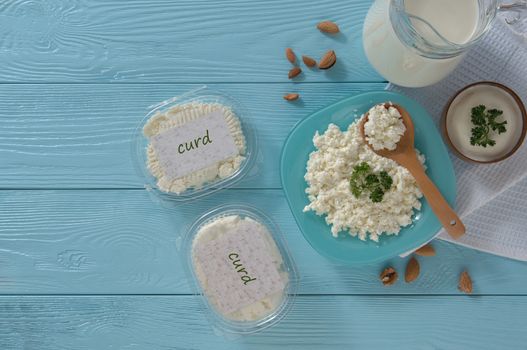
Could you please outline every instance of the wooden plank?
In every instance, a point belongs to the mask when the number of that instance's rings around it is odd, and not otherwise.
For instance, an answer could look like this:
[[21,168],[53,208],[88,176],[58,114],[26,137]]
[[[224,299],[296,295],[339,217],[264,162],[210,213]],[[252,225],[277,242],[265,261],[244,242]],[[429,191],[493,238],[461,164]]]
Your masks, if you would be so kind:
[[465,297],[337,296],[299,297],[291,312],[281,323],[259,334],[229,341],[213,333],[197,296],[136,296],[122,297],[112,296],[28,297],[0,297],[0,346],[4,349],[36,349],[43,350],[74,349],[82,350],[127,349],[274,349],[285,346],[289,349],[473,349],[516,349],[527,341],[524,322],[527,309],[527,297]]
[[[167,208],[153,202],[145,190],[59,191],[0,191],[0,294],[68,294],[72,293],[91,294],[177,294],[194,292],[188,285],[181,259],[183,255],[176,251],[177,236],[184,233],[190,223],[205,212],[222,204],[241,203],[252,205],[264,211],[274,219],[285,236],[301,276],[300,294],[457,294],[457,278],[462,269],[468,269],[474,280],[474,294],[527,294],[527,264],[475,251],[444,242],[435,242],[437,257],[419,257],[422,272],[420,278],[412,284],[405,284],[402,278],[407,259],[395,258],[383,264],[354,268],[334,265],[316,253],[303,238],[296,225],[280,190],[229,190],[194,202]],[[378,281],[378,274],[386,265],[393,265],[399,272],[401,277],[396,285],[386,288]]]
[[[301,3],[294,0],[246,1],[242,0],[216,1],[198,1],[144,0],[131,2],[123,0],[63,1],[27,2],[19,0],[7,0],[0,5],[0,52],[0,81],[7,82],[260,82],[286,82],[290,65],[284,57],[284,48],[291,46],[300,54],[308,54],[319,59],[328,48],[336,50],[338,57],[337,65],[328,72],[308,72],[305,76],[306,81],[383,81],[368,64],[362,49],[362,22],[370,5],[368,1],[352,0],[336,4],[329,0],[307,0]],[[315,27],[318,21],[331,18],[340,24],[343,34],[335,37],[321,34]]]
[[[84,85],[69,84],[49,85],[7,85],[0,85],[0,159],[2,170],[0,174],[0,188],[142,188],[144,183],[136,172],[131,159],[131,137],[135,129],[146,113],[148,106],[197,87],[192,85],[151,84],[103,85],[96,84]],[[252,175],[236,186],[244,188],[280,188],[277,156],[288,133],[294,124],[307,115],[329,104],[351,95],[366,91],[383,89],[384,84],[343,84],[303,84],[294,89],[302,94],[302,100],[297,103],[287,103],[281,96],[292,88],[290,84],[219,84],[210,87],[226,92],[241,101],[249,109],[248,123],[257,130],[259,141],[260,157]]]

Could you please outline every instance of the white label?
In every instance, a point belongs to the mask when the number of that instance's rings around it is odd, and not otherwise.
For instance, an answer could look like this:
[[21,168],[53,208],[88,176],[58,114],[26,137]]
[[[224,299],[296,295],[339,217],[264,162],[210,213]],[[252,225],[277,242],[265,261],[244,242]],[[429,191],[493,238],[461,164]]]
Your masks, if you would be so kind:
[[238,150],[225,119],[223,115],[220,111],[215,111],[204,116],[178,127],[163,132],[152,137],[152,144],[159,160],[162,168],[168,177],[172,179],[182,177],[196,171],[207,167],[238,154]]
[[262,235],[264,234],[258,227],[249,221],[243,221],[232,230],[216,239],[196,246],[196,259],[200,264],[207,281],[207,288],[206,295],[213,298],[220,312],[224,314],[229,314],[258,301],[272,294],[284,290],[284,284]]

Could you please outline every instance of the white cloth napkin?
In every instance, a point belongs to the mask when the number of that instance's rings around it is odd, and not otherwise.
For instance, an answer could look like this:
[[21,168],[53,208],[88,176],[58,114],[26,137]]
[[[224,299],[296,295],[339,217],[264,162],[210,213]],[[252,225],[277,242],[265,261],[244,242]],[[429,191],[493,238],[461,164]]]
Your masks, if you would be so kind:
[[[456,209],[467,229],[467,233],[459,240],[453,241],[442,229],[438,238],[480,250],[515,259],[527,261],[527,144],[524,144],[512,157],[504,161],[489,165],[470,164],[451,154],[456,175],[458,188]],[[401,87],[389,84],[386,89],[399,92],[421,103],[430,113],[438,126],[442,110],[447,101],[456,91],[473,82],[487,80],[499,82],[512,88],[527,105],[527,35],[513,32],[503,19],[498,18],[485,38],[468,53],[464,60],[448,78],[432,86],[418,89]]]

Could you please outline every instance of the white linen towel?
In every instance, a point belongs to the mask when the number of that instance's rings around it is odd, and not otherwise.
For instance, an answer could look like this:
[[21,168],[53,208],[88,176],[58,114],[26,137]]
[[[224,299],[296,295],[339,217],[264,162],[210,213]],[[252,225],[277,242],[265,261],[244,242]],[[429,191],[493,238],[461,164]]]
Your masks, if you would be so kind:
[[[467,228],[467,233],[457,241],[452,240],[444,230],[440,231],[439,238],[479,250],[515,259],[527,261],[527,147],[525,143],[511,158],[494,164],[470,164],[451,154],[458,185],[456,210]],[[449,98],[458,90],[471,83],[486,80],[495,81],[511,87],[527,105],[527,36],[514,31],[502,18],[497,18],[486,37],[467,54],[464,60],[448,78],[432,86],[423,88],[405,88],[391,84],[387,85],[387,90],[397,91],[421,103],[429,112],[438,126],[442,110]]]

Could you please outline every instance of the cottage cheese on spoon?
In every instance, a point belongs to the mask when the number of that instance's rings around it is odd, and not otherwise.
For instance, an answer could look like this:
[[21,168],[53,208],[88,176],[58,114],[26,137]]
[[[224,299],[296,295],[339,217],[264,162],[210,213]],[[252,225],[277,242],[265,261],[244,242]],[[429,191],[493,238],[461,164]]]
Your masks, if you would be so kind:
[[395,150],[397,145],[404,133],[406,129],[401,116],[397,108],[390,106],[387,109],[383,104],[379,104],[370,109],[368,113],[368,120],[364,125],[364,133],[369,144],[376,150],[386,149],[391,151]]

